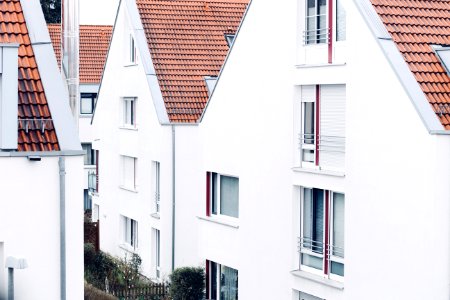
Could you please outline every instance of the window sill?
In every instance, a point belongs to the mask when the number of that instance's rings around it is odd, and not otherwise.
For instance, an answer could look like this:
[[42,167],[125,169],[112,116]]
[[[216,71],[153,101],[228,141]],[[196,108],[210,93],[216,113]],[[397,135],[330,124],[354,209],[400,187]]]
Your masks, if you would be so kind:
[[119,248],[120,248],[126,251],[131,253],[135,253],[136,251],[136,249],[132,246],[126,243],[121,243],[123,244],[119,244]]
[[304,64],[296,65],[294,66],[298,69],[312,68],[329,67],[339,67],[346,66],[346,63],[330,63],[332,64],[326,63],[322,63],[324,64]]
[[136,127],[129,126],[123,125],[118,127],[120,128],[119,129],[129,130],[134,131],[138,131],[138,128]]
[[125,62],[124,67],[131,67],[139,65],[135,62],[128,62],[130,63],[126,63]]
[[160,218],[160,214],[158,213],[153,213],[150,215],[153,219],[154,218],[159,220]]
[[317,169],[307,168],[297,167],[293,167],[292,170],[296,172],[307,173],[318,174],[331,176],[340,177],[345,177],[345,173],[343,172],[329,170]]
[[79,117],[82,118],[91,119],[93,114],[92,113],[90,114],[79,114]]
[[339,290],[343,290],[344,288],[344,283],[336,281],[326,278],[313,274],[300,270],[293,270],[295,271],[291,271],[291,274],[297,277],[302,278],[318,283],[334,288]]
[[209,217],[197,216],[198,219],[209,222],[227,226],[233,228],[237,229],[239,228],[238,221],[234,222],[231,220],[227,220],[211,217]]
[[119,185],[119,188],[124,190],[129,191],[134,193],[138,193],[139,192],[135,189],[131,188],[121,185],[120,187]]

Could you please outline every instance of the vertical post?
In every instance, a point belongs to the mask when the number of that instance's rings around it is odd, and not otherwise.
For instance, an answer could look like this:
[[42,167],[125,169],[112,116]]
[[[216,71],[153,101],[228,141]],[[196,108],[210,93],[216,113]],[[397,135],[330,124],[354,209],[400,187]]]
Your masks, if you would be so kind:
[[61,300],[66,300],[66,230],[65,207],[65,174],[66,176],[65,167],[65,157],[59,157],[59,166],[60,188],[60,248],[60,286]]
[[14,269],[12,268],[8,268],[8,300],[14,300]]

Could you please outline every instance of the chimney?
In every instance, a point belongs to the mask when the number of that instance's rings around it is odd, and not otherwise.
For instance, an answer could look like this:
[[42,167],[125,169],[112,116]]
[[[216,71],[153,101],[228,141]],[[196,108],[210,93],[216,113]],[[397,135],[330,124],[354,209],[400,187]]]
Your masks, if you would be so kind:
[[62,8],[62,31],[63,33],[62,48],[63,57],[62,62],[64,72],[69,92],[69,102],[70,106],[77,130],[78,130],[80,97],[79,88],[79,0],[62,0],[63,7]]
[[19,44],[0,44],[0,150],[16,150],[18,146],[18,52]]

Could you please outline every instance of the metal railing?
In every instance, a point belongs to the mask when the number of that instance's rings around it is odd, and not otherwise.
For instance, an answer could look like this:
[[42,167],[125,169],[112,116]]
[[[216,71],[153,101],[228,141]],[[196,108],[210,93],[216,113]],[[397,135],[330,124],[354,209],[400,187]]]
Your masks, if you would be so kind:
[[304,45],[324,44],[328,44],[330,40],[330,36],[331,32],[329,28],[318,28],[316,29],[303,31],[303,41]]
[[[330,152],[345,153],[345,137],[340,136],[320,135],[318,137],[318,146],[319,152]],[[301,150],[303,145],[314,145],[316,141],[315,134],[299,133],[299,145]]]
[[302,252],[302,250],[308,250],[318,254],[323,254],[324,250],[327,249],[326,253],[327,255],[327,259],[330,259],[332,255],[333,256],[337,257],[344,258],[344,249],[343,247],[339,247],[331,244],[324,243],[320,241],[316,241],[309,238],[302,237],[298,237],[298,252]]

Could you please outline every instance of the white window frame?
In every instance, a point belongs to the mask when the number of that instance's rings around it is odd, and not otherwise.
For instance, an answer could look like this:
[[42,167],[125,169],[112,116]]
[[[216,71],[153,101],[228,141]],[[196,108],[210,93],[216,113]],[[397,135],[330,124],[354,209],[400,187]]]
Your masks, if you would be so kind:
[[128,56],[128,60],[130,64],[136,64],[137,59],[136,58],[136,49],[135,40],[132,34],[130,34],[129,37],[129,45]]
[[[344,258],[333,254],[333,232],[334,216],[333,212],[334,198],[334,194],[341,194],[346,195],[344,193],[329,191],[331,190],[317,189],[315,190],[322,190],[323,194],[323,204],[324,206],[322,219],[323,227],[323,240],[316,242],[321,242],[323,246],[322,253],[318,253],[312,250],[302,246],[305,228],[304,229],[305,193],[305,189],[310,189],[313,195],[314,188],[305,187],[301,187],[300,192],[300,242],[299,265],[301,270],[340,282],[343,282],[345,275],[343,276],[331,273],[331,266],[332,262],[344,264],[345,269],[345,262]],[[322,260],[322,269],[318,269],[302,264],[302,254],[313,256]],[[326,208],[327,204],[329,209],[328,214],[328,222],[329,220],[328,229],[326,226]],[[328,251],[329,258],[324,257]],[[325,270],[325,264],[327,264],[327,274]],[[342,251],[342,256],[344,256],[344,248]],[[328,193],[328,201],[327,198],[326,193]],[[328,241],[326,239],[328,235]]]
[[160,258],[161,250],[160,231],[161,230],[155,229],[154,228],[155,240],[155,249],[154,247],[155,253],[155,270],[156,278],[160,279],[161,277],[161,262]]
[[152,161],[152,172],[153,176],[152,181],[153,191],[152,189],[153,194],[154,206],[154,212],[157,214],[161,213],[160,212],[160,196],[161,198],[160,191],[160,178],[161,180],[160,171],[160,162],[156,161]]
[[129,128],[136,129],[137,127],[136,117],[137,105],[137,98],[135,97],[123,97],[122,100],[122,126],[125,128]]
[[[326,0],[325,10],[325,14],[319,14],[319,9],[318,0],[314,0],[315,4],[315,11],[313,15],[308,15],[308,0],[305,0],[305,25],[304,40],[304,44],[308,46],[315,45],[321,45],[328,44],[329,40],[328,8],[329,2],[334,0]],[[308,28],[308,19],[315,18],[315,28]],[[325,28],[321,28],[319,22],[316,21],[320,17],[325,17]],[[310,31],[313,34],[309,34]]]
[[129,248],[136,250],[138,247],[138,222],[135,220],[131,218],[124,216],[122,216],[122,240],[125,245]]
[[[133,191],[137,191],[137,158],[135,157],[125,155],[121,155],[121,187],[125,189]],[[131,174],[133,178],[131,180],[125,177],[128,175],[126,170],[129,166],[131,169],[130,175]],[[128,182],[131,182],[131,185],[128,184]],[[130,163],[130,166],[126,165]]]
[[[317,131],[317,108],[316,97],[309,99],[304,99],[302,96],[301,103],[301,116],[300,121],[301,121],[300,144],[300,158],[301,166],[303,167],[316,168],[316,147],[317,139],[316,141]],[[313,103],[314,107],[313,116],[313,125],[314,131],[313,129],[312,138],[309,134],[307,137],[305,133],[306,107],[306,103]],[[310,161],[304,160],[304,151],[312,151],[313,159]],[[307,140],[312,140],[313,142],[311,145],[304,142]]]
[[[239,218],[239,178],[235,176],[226,175],[213,172],[210,172],[210,193],[209,198],[210,212],[210,216],[226,219],[235,220]],[[222,200],[220,195],[221,189],[221,177],[227,177],[237,179],[238,188],[237,211],[237,216],[233,216],[222,213],[221,208],[221,204]],[[216,192],[217,196],[216,201],[216,213],[213,209],[214,197],[214,191],[216,187]]]

